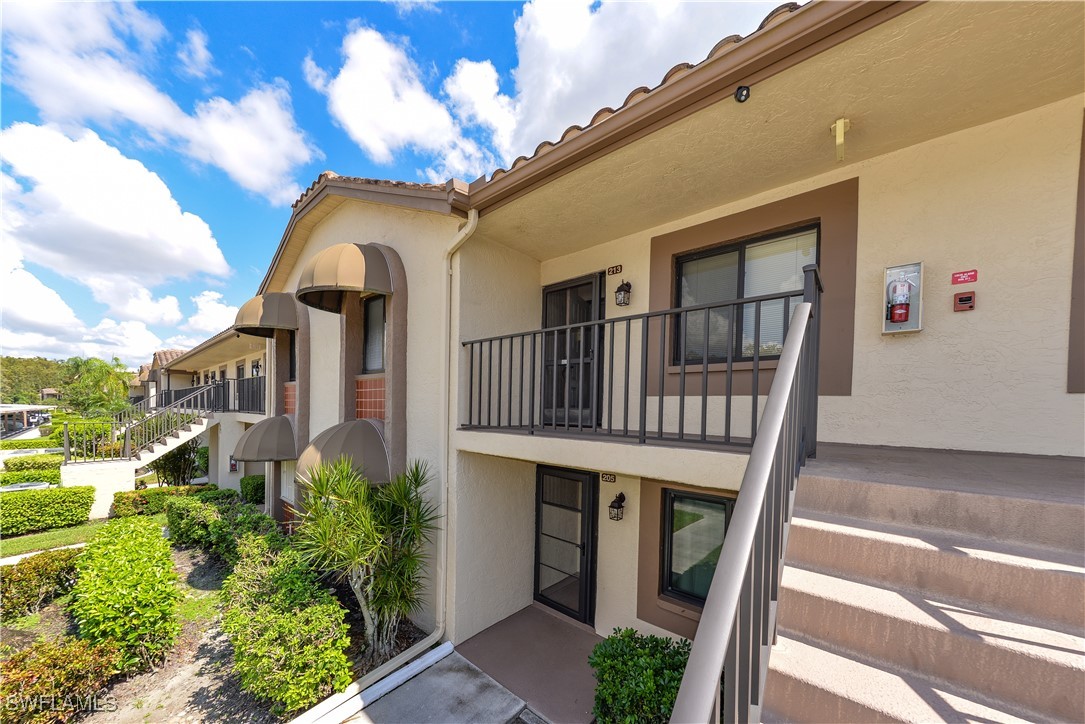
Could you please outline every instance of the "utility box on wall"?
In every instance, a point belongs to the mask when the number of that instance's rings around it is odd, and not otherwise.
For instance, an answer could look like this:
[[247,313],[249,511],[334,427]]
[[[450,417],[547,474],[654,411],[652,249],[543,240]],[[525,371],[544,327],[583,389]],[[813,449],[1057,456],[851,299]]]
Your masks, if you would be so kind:
[[884,308],[883,327],[883,334],[892,334],[921,331],[922,325],[923,262],[916,262],[908,264],[886,267],[884,276],[883,299]]

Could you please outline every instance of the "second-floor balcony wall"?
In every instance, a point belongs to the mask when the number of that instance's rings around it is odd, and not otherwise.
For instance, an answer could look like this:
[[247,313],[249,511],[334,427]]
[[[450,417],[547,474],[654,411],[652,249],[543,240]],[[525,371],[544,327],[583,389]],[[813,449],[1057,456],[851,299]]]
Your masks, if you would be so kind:
[[264,414],[266,410],[266,377],[261,376],[239,379],[228,379],[208,384],[174,390],[166,390],[158,395],[156,406],[161,407],[170,405],[205,389],[210,391],[210,406],[212,412],[234,412],[254,414]]

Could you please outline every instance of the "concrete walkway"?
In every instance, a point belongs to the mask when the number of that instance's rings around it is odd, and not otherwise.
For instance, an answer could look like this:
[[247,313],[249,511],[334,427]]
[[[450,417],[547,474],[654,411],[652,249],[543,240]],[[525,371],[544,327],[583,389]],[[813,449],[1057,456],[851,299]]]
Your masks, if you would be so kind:
[[[12,565],[24,559],[46,551],[42,550],[37,551],[33,551],[22,554],[1,558],[0,559],[0,566]],[[60,550],[72,548],[81,548],[86,546],[86,543],[77,543],[72,545],[56,547],[48,550]]]
[[346,721],[380,724],[468,724],[477,722],[499,724],[518,722],[537,724],[543,721],[525,709],[524,702],[458,654],[452,653],[371,704]]

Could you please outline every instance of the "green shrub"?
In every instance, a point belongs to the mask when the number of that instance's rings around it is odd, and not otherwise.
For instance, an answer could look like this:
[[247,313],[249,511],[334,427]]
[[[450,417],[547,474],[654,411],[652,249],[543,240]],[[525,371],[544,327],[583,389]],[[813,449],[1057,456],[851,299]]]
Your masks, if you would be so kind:
[[89,521],[90,510],[94,502],[95,490],[93,486],[78,486],[16,491],[0,494],[0,535],[14,535],[75,525]]
[[57,484],[61,483],[61,477],[60,468],[55,469],[38,469],[22,470],[6,472],[0,472],[0,486],[29,482],[43,482],[53,484]]
[[216,500],[207,502],[191,498],[171,498],[166,505],[167,521],[172,541],[180,545],[194,545],[206,549],[231,564],[237,560],[237,540],[248,534],[277,536],[281,535],[276,521],[258,510],[255,506],[243,503],[235,496],[216,495]]
[[167,499],[172,496],[182,496],[195,495],[205,491],[214,490],[218,487],[214,485],[198,485],[194,486],[179,486],[148,488],[139,490],[118,492],[114,494],[113,511],[117,517],[126,517],[136,515],[154,515],[164,512]]
[[59,470],[63,462],[63,454],[39,454],[37,455],[24,455],[8,457],[4,462],[4,470],[10,472],[30,470]]
[[597,682],[593,712],[598,722],[655,722],[664,723],[669,720],[689,655],[691,643],[650,635],[644,637],[631,628],[616,629],[613,634],[595,646],[589,658]]
[[52,436],[56,429],[51,423],[46,425],[40,425],[38,428],[40,436],[44,438]]
[[148,468],[156,474],[160,482],[166,485],[183,486],[190,484],[195,475],[197,462],[196,453],[198,442],[194,439],[180,445],[149,464]]
[[265,501],[265,476],[261,474],[243,476],[240,480],[241,497],[247,502],[253,504],[262,505]]
[[[113,438],[113,425],[103,422],[86,422],[88,423],[69,424],[68,429],[69,444],[73,457],[84,458],[93,458],[101,455],[108,457],[110,452],[118,441]],[[63,445],[63,427],[60,438]]]
[[43,449],[59,448],[63,445],[62,441],[58,441],[54,436],[50,438],[39,438],[6,440],[0,441],[0,450],[29,449]]
[[196,456],[198,469],[206,475],[209,471],[209,450],[208,446],[202,446],[197,448]]
[[2,602],[2,617],[7,620],[38,611],[48,602],[70,590],[76,581],[76,560],[82,550],[69,548],[42,552],[23,559],[13,565],[0,567],[0,598]]
[[196,546],[209,549],[211,543],[210,530],[210,522],[221,517],[217,506],[203,502],[195,497],[175,497],[167,500],[165,506],[170,539],[172,543],[184,546]]
[[248,535],[238,544],[239,558],[233,573],[224,583],[221,595],[224,606],[223,629],[234,646],[234,670],[239,676],[242,687],[257,697],[273,702],[278,710],[285,713],[306,709],[349,684],[352,679],[351,667],[344,652],[349,644],[344,608],[324,589],[296,551],[284,546],[281,538]]
[[193,497],[202,502],[213,503],[238,502],[238,492],[231,489],[214,489],[215,485],[209,485],[211,489],[198,493]]
[[161,660],[181,630],[176,608],[180,597],[168,542],[162,536],[159,526],[150,519],[137,516],[115,520],[105,525],[87,547],[77,563],[78,576],[70,608],[78,624],[81,637],[95,643],[113,640],[121,651],[123,669],[132,670]]
[[24,724],[41,724],[72,721],[93,708],[96,697],[101,694],[120,667],[121,654],[112,643],[93,644],[70,637],[63,637],[55,641],[42,640],[0,663],[0,697],[3,701],[5,722]]

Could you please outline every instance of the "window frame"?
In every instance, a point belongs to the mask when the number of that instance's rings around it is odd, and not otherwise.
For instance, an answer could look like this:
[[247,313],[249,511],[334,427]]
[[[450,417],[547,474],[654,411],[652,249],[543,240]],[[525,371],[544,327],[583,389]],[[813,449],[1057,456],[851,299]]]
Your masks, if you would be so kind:
[[673,488],[664,487],[662,491],[661,520],[661,542],[659,591],[660,595],[697,607],[704,607],[705,599],[671,587],[671,567],[673,540],[673,514],[675,498],[683,498],[724,505],[725,517],[724,540],[730,525],[736,500],[734,497],[712,495]]
[[[362,300],[363,321],[362,348],[362,366],[363,374],[371,374],[382,373],[386,371],[387,357],[387,328],[388,296],[376,294]],[[379,368],[369,368],[367,362],[367,356],[370,328],[370,305],[377,303],[379,301],[382,307],[381,322],[381,363]]]
[[288,330],[288,359],[287,382],[297,382],[297,334],[295,330]]
[[[681,297],[682,287],[682,265],[688,262],[738,251],[736,302],[745,298],[746,249],[750,246],[813,231],[815,235],[815,264],[820,265],[821,243],[821,222],[817,221],[758,234],[741,239],[729,241],[675,256],[673,265],[672,294],[673,309],[682,309]],[[709,355],[708,364],[723,364],[729,362],[753,362],[754,355],[742,355],[743,315],[739,307],[735,313],[734,328],[731,335],[732,339],[727,356],[717,359]],[[671,324],[671,365],[682,366],[681,334],[678,319],[681,315],[675,315],[676,319]],[[779,360],[780,354],[758,354],[758,360]],[[703,360],[685,360],[686,367],[704,364]],[[797,296],[801,296],[804,290],[800,286]],[[723,305],[729,302],[718,302]]]

